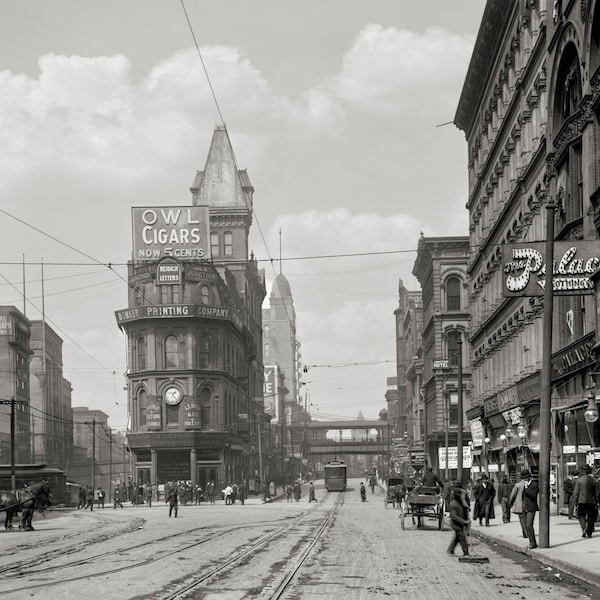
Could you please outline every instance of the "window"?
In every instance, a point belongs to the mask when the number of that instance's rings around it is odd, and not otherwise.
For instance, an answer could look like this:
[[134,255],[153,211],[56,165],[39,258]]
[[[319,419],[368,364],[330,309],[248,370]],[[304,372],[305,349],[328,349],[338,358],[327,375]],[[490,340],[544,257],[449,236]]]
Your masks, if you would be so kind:
[[224,255],[227,256],[232,256],[233,254],[233,236],[231,232],[225,232],[224,235]]
[[200,393],[200,410],[201,412],[200,417],[201,429],[210,429],[214,428],[211,422],[211,406],[212,392],[211,388],[203,387]]
[[214,232],[211,232],[210,237],[211,250],[211,254],[214,258],[219,256],[219,238],[218,233]]
[[141,427],[146,426],[147,422],[146,414],[147,408],[147,395],[145,390],[141,390],[138,395],[139,417],[139,424]]
[[211,343],[212,345],[211,337],[207,335],[201,335],[198,340],[197,352],[198,368],[205,369],[209,367],[211,360]]
[[458,391],[448,391],[448,427],[458,427]]
[[179,425],[179,404],[174,406],[170,405],[166,405],[166,409],[167,425]]
[[459,341],[461,337],[461,333],[454,330],[447,333],[447,356],[449,361],[449,365],[452,367],[458,366],[459,346]]
[[201,304],[205,305],[209,305],[210,303],[210,290],[208,286],[206,285],[202,285],[201,288]]
[[137,286],[134,291],[135,295],[135,304],[136,306],[143,305],[144,303],[144,290],[142,286]]
[[461,311],[461,280],[457,277],[450,277],[446,282],[446,298],[447,310],[452,311]]
[[141,371],[146,369],[146,343],[145,338],[141,337],[137,339],[136,346],[137,366],[137,370]]
[[560,343],[561,346],[566,346],[580,338],[584,333],[584,305],[584,296],[561,296],[557,298],[558,302],[559,324],[558,330]]
[[178,368],[178,344],[177,337],[173,335],[170,335],[165,338],[164,342],[164,346],[165,368]]

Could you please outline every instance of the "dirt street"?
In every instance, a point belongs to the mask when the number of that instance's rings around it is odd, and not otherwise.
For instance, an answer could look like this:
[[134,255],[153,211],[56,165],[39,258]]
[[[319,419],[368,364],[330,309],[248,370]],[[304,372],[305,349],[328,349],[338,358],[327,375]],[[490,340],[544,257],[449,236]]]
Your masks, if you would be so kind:
[[437,520],[427,520],[419,530],[408,520],[403,531],[398,511],[385,503],[381,488],[367,495],[367,502],[360,502],[357,480],[351,480],[339,507],[334,506],[338,493],[328,494],[317,484],[317,503],[309,504],[306,496],[299,502],[286,503],[285,499],[267,505],[254,498],[244,505],[180,506],[178,519],[170,518],[165,504],[90,511],[60,511],[46,519],[36,516],[34,533],[0,531],[0,542],[5,558],[0,566],[0,595],[8,600],[37,597],[66,599],[165,600],[173,598],[236,600],[283,598],[309,600],[338,599],[350,600],[382,597],[432,599],[516,597],[529,599],[600,598],[597,590],[583,583],[556,576],[526,556],[496,549],[474,541],[473,554],[490,558],[488,563],[465,563],[444,553],[452,535],[448,527],[440,532]]

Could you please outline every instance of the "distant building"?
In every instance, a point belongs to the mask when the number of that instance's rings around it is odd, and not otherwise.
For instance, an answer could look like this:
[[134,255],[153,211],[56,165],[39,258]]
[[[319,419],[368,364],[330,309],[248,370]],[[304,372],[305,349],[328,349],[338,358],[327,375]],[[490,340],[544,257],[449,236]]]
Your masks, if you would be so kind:
[[[31,323],[22,312],[13,306],[0,306],[0,369],[4,375],[0,378],[0,399],[6,401],[15,400],[15,452],[14,463],[29,463],[31,459],[31,450],[32,444],[30,428],[30,386],[31,382],[29,365],[32,352],[30,345],[31,331]],[[0,463],[7,464],[11,463],[11,434],[10,422],[11,406],[3,403],[0,407]]]
[[40,320],[33,320],[31,324],[31,338],[30,342],[33,353],[30,364],[31,382],[30,394],[31,414],[32,462],[39,463],[66,470],[72,462],[73,431],[71,405],[72,386],[63,376],[62,346],[63,340],[48,324]]
[[[459,353],[462,349],[462,389],[463,411],[470,408],[470,371],[468,338],[469,328],[467,269],[470,254],[468,236],[425,238],[422,234],[418,243],[417,256],[412,272],[421,284],[423,305],[422,346],[423,373],[422,382],[424,421],[423,433],[425,445],[426,464],[440,469],[440,450],[446,448],[446,438],[450,447],[456,448],[459,398],[458,381]],[[464,435],[465,445],[470,436]],[[469,425],[463,417],[463,426]]]

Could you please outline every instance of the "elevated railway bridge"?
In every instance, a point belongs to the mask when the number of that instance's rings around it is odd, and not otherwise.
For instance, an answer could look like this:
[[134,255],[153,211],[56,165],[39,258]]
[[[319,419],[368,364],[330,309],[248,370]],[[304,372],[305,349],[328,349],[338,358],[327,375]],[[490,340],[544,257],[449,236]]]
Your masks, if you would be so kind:
[[393,450],[391,425],[387,421],[377,420],[350,420],[346,421],[314,421],[288,426],[292,441],[293,455],[296,449],[314,471],[319,472],[325,463],[336,458],[345,461],[349,468],[349,476],[361,476],[365,470],[376,468],[381,472],[388,470],[389,457]]

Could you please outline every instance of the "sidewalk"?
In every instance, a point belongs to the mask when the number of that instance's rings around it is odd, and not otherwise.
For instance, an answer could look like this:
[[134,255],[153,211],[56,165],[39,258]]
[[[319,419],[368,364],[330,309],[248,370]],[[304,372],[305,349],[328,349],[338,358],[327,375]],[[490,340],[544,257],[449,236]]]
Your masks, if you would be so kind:
[[[569,520],[567,516],[559,515],[550,515],[549,536],[550,547],[546,549],[538,548],[527,551],[528,540],[523,538],[518,516],[513,514],[509,523],[502,523],[501,506],[495,505],[496,518],[490,521],[490,527],[480,526],[478,521],[473,521],[471,527],[472,534],[489,541],[494,542],[501,546],[527,554],[544,564],[571,575],[596,586],[600,586],[600,523],[597,523],[597,532],[590,538],[582,538],[582,531],[578,519]],[[534,527],[539,544],[539,511],[535,519]]]

